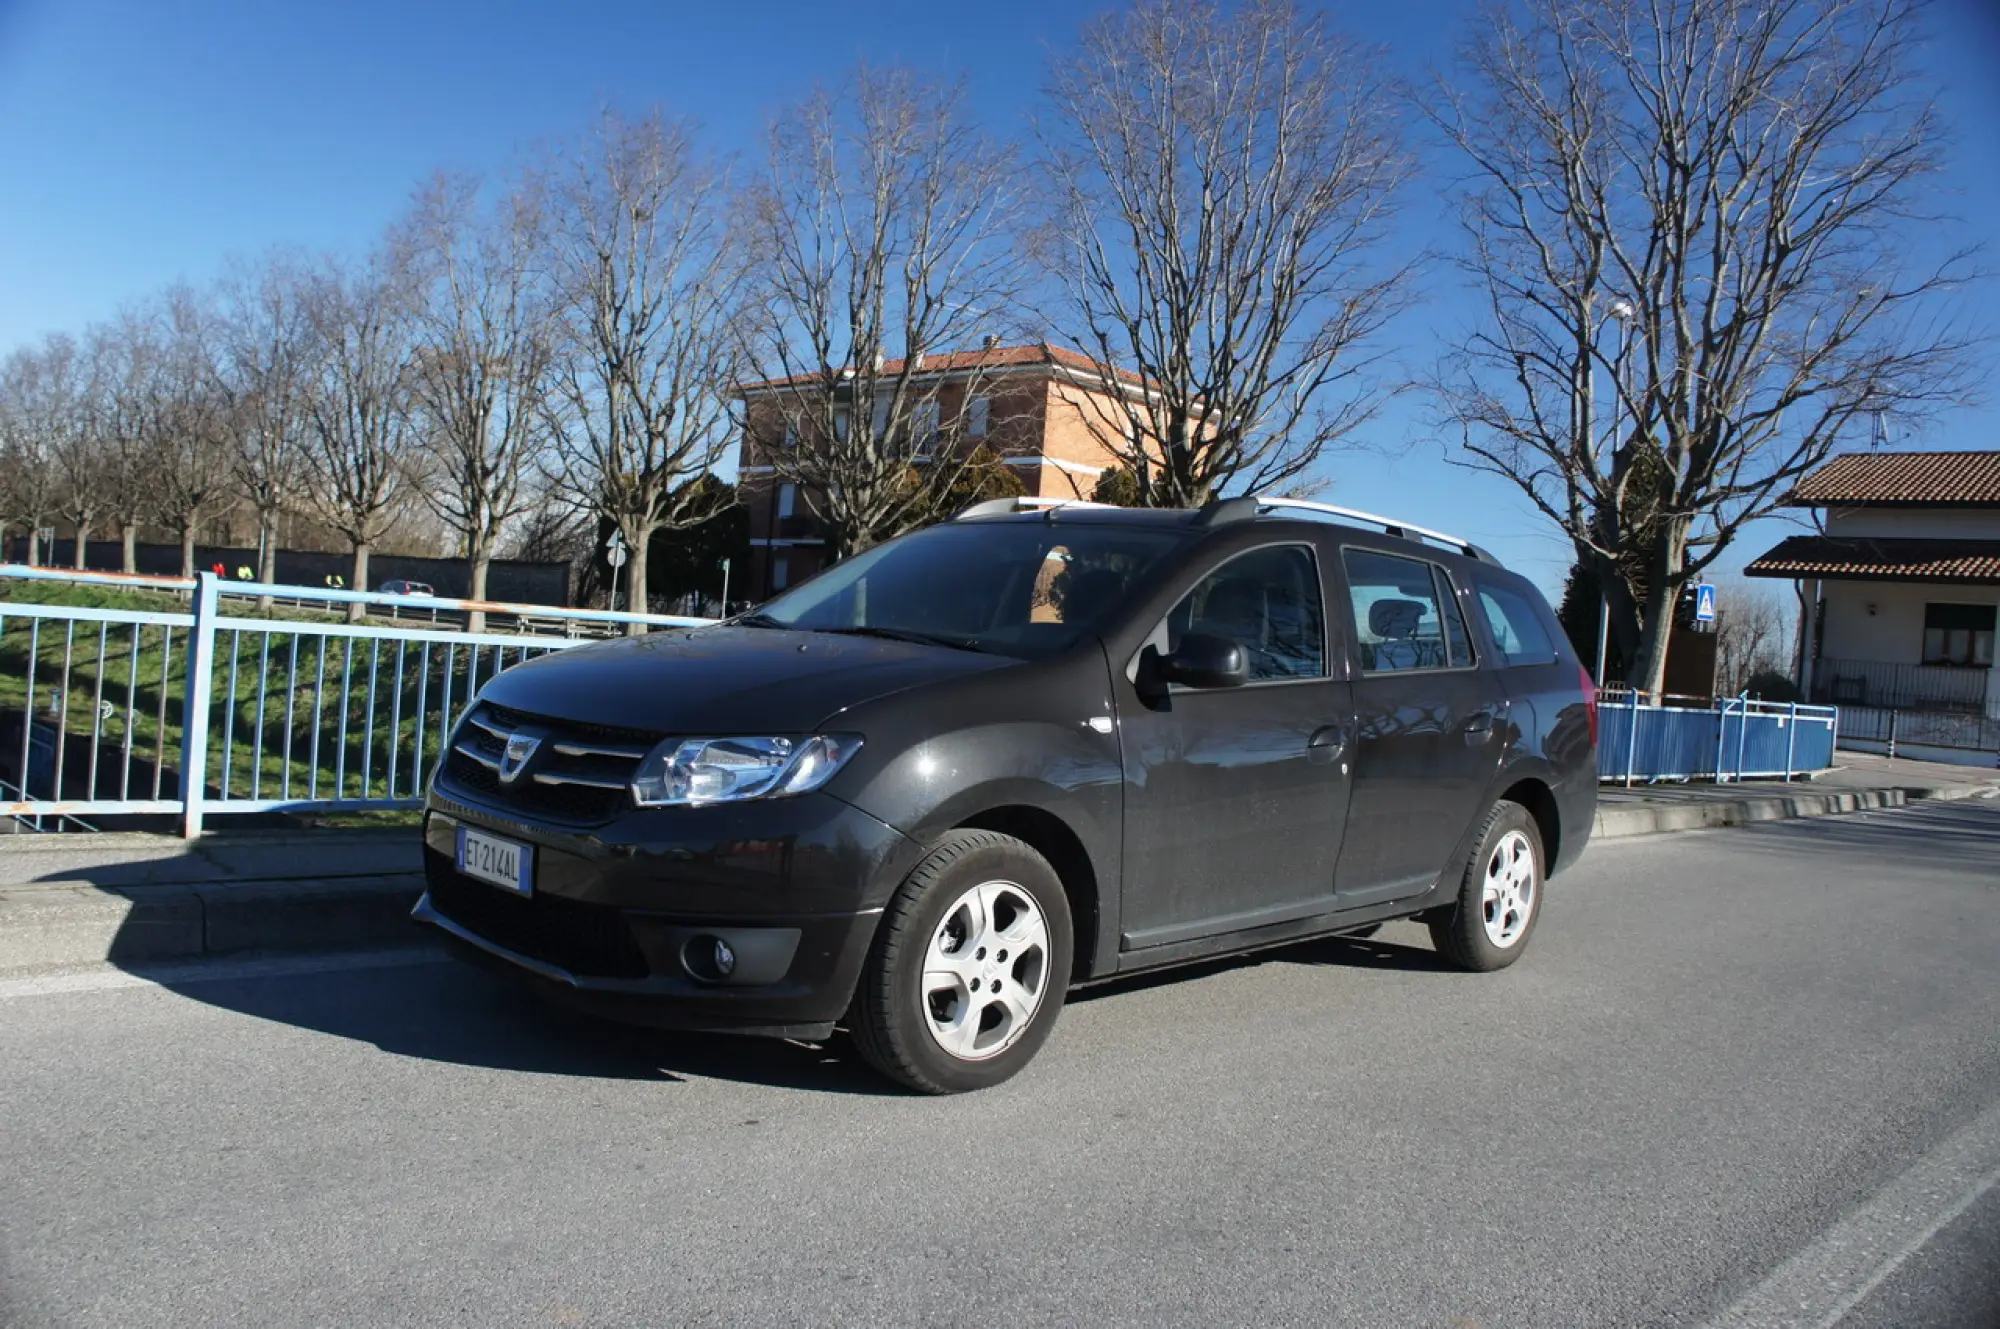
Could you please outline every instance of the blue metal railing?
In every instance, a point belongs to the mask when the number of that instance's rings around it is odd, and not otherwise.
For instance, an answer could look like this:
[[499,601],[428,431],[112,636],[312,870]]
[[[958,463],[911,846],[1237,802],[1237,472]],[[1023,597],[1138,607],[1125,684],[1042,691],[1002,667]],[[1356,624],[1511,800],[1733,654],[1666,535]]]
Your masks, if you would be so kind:
[[[484,683],[516,663],[630,626],[673,629],[708,622],[695,618],[399,596],[230,581],[203,572],[194,579],[141,577],[0,565],[0,589],[37,583],[169,593],[186,601],[186,611],[166,599],[159,609],[107,608],[0,597],[0,815],[23,819],[173,813],[188,836],[199,835],[207,816],[285,810],[331,811],[416,808],[448,735]],[[269,596],[306,611],[285,617],[257,615],[247,601]],[[380,617],[414,609],[437,622],[383,624]],[[347,622],[345,613],[356,604],[377,621]],[[477,613],[489,630],[454,630]]]
[[1607,693],[1599,699],[1599,777],[1604,782],[1729,781],[1750,778],[1789,778],[1831,767],[1838,733],[1838,707],[1757,701],[1742,697],[1682,705],[1641,704],[1635,695]]

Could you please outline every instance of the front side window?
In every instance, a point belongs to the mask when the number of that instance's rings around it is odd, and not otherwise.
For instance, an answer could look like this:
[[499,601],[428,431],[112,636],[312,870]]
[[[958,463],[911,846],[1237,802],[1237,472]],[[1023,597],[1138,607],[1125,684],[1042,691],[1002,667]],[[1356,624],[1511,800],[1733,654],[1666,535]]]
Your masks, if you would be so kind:
[[1925,607],[1922,664],[1934,665],[1991,666],[1994,662],[1996,617],[2000,617],[2000,606],[1948,603],[1928,603]]
[[1557,659],[1558,653],[1541,614],[1528,598],[1512,590],[1493,586],[1481,586],[1478,593],[1478,599],[1503,665],[1546,664]]
[[[1439,579],[1430,563],[1355,547],[1343,550],[1351,597],[1362,669],[1372,673],[1450,668],[1454,656],[1447,644],[1446,596],[1439,594]],[[1455,637],[1464,638],[1462,620],[1451,629]],[[1450,606],[1453,619],[1457,613],[1455,604]]]
[[916,636],[958,646],[1033,659],[1074,645],[1121,604],[1134,583],[1186,538],[1181,532],[1057,522],[947,522],[879,546],[839,564],[763,606],[751,622],[800,630]]
[[1238,555],[1210,573],[1167,615],[1166,651],[1172,653],[1188,631],[1234,639],[1246,652],[1251,682],[1325,677],[1326,671],[1325,629],[1319,574],[1311,551],[1302,546],[1278,546]]

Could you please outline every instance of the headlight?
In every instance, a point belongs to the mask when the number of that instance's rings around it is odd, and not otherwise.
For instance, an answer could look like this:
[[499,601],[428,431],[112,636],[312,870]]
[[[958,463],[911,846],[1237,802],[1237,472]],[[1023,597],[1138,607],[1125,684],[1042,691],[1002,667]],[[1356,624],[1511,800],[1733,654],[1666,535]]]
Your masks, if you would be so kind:
[[630,786],[635,802],[641,806],[688,806],[799,794],[820,787],[859,750],[862,740],[854,735],[819,735],[800,741],[782,737],[674,739],[661,743],[640,762]]

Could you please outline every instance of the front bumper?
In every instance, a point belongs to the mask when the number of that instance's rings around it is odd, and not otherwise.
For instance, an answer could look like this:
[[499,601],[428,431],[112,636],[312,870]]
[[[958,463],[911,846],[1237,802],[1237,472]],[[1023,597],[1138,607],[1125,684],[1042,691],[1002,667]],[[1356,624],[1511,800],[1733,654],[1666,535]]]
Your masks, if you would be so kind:
[[[412,916],[442,931],[458,955],[519,978],[570,1005],[613,1019],[658,1027],[823,1038],[848,1008],[886,897],[919,855],[915,844],[882,822],[825,795],[704,809],[636,810],[607,826],[585,831],[527,824],[514,815],[455,798],[434,790],[424,828],[427,889]],[[535,846],[532,894],[524,898],[458,873],[455,849],[461,823]],[[725,974],[712,961],[720,938],[734,963]]]

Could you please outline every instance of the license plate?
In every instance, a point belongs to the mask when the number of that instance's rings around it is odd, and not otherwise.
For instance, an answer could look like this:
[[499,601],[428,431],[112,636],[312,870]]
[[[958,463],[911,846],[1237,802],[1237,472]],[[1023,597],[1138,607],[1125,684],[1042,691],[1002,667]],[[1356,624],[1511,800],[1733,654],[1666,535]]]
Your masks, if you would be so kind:
[[458,830],[456,848],[456,866],[461,873],[524,896],[532,894],[533,847],[460,826]]

